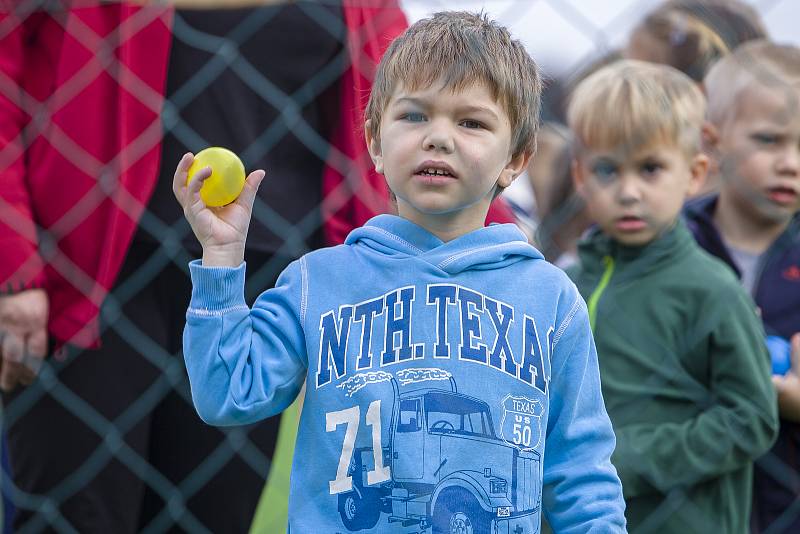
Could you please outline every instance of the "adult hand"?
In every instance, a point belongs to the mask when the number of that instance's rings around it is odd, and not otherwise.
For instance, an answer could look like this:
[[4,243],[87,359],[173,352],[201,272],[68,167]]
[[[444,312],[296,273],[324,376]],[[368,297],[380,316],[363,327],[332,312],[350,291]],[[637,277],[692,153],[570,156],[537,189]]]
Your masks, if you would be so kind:
[[18,385],[29,385],[35,380],[47,352],[47,324],[49,308],[48,296],[43,289],[32,289],[13,294],[0,296],[0,389],[9,393]]
[[778,399],[779,411],[782,418],[796,422],[800,422],[800,333],[795,333],[791,339],[791,350],[790,354],[791,362],[791,369],[784,375],[773,375],[772,379],[778,394]]
[[216,208],[207,207],[200,196],[201,184],[211,176],[211,167],[206,167],[198,171],[187,186],[188,171],[194,159],[194,155],[187,152],[180,161],[174,174],[173,191],[193,231],[203,248],[203,264],[213,266],[227,266],[236,267],[243,261],[245,243],[251,217],[254,200],[259,186],[265,175],[263,170],[255,170],[247,177],[243,190],[237,199],[228,205]]

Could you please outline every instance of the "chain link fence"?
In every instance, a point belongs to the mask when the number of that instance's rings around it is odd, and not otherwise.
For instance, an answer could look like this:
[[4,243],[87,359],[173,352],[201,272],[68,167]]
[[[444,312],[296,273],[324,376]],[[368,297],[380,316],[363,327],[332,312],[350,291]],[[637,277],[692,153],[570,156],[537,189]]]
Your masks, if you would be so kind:
[[[379,48],[399,32],[396,6],[381,0],[271,2],[229,1],[134,2],[127,4],[81,0],[9,0],[0,2],[0,270],[4,276],[3,299],[42,288],[48,293],[50,312],[49,353],[34,384],[3,396],[4,464],[2,475],[6,525],[12,513],[25,518],[14,532],[81,532],[63,511],[88,486],[103,478],[111,465],[123,475],[115,491],[127,494],[126,480],[137,480],[147,508],[146,519],[119,519],[141,531],[216,532],[207,516],[233,514],[236,510],[210,510],[198,496],[212,485],[240,500],[242,489],[223,486],[225,469],[250,478],[249,515],[274,463],[290,461],[292,418],[277,441],[278,420],[268,420],[263,436],[253,427],[216,430],[188,471],[166,473],[163,466],[177,462],[187,442],[169,433],[174,421],[162,417],[195,418],[180,348],[180,327],[189,295],[188,262],[200,252],[171,192],[171,176],[182,153],[220,144],[236,151],[249,169],[267,168],[267,182],[256,201],[247,252],[249,300],[272,284],[288,262],[312,250],[335,242],[369,215],[389,209],[386,192],[370,168],[354,109],[363,104]],[[401,6],[410,20],[441,9],[485,9],[527,43],[538,60],[539,35],[559,30],[540,60],[549,78],[538,162],[505,196],[521,226],[551,261],[566,266],[574,260],[574,242],[589,223],[570,183],[569,132],[563,124],[563,96],[575,79],[600,57],[624,45],[625,36],[647,11],[660,4],[653,0],[610,2],[614,13],[594,19],[597,4],[575,0],[407,1]],[[49,449],[66,456],[76,427],[86,451],[37,487],[36,451]],[[285,491],[273,489],[260,505],[253,531],[277,532],[285,515]],[[769,25],[800,15],[792,0],[764,0],[751,3]],[[775,455],[761,460],[774,482],[797,495],[799,475]],[[15,328],[27,339],[41,326],[32,313],[19,320],[2,315],[5,340]],[[800,515],[798,500],[766,532],[780,532]],[[692,517],[697,532],[715,532],[713,518]],[[167,459],[154,454],[156,438],[173,443]],[[664,503],[664,515],[687,495],[676,490]],[[25,452],[32,437],[51,440]],[[646,528],[658,533],[660,519],[656,515]],[[112,510],[111,515],[137,514],[137,510]],[[88,384],[107,381],[103,393]],[[553,40],[566,56],[553,55]],[[41,463],[48,469],[57,453]],[[16,471],[17,455],[26,466]],[[113,362],[123,352],[126,363]],[[81,359],[94,363],[77,368]],[[175,409],[162,411],[168,400]]]

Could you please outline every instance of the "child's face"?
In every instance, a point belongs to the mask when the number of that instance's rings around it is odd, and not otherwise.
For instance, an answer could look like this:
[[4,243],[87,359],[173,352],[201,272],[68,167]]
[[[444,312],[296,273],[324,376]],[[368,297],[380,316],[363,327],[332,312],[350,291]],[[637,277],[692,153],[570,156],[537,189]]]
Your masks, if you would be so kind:
[[736,111],[720,127],[717,149],[722,180],[721,194],[730,195],[735,204],[741,208],[744,215],[763,222],[786,223],[800,208],[800,89],[773,89],[754,84],[742,91],[737,101]]
[[456,92],[438,84],[412,92],[399,87],[386,106],[380,127],[380,139],[371,136],[369,125],[365,128],[368,146],[377,171],[385,176],[389,187],[396,196],[399,214],[430,230],[454,223],[466,232],[483,226],[489,206],[497,186],[507,187],[527,165],[528,154],[511,157],[511,128],[506,112],[493,98],[487,87],[480,83]]
[[693,158],[687,157],[686,152],[675,146],[656,145],[627,154],[611,149],[596,149],[586,148],[573,163],[573,173],[577,190],[584,197],[591,220],[598,224],[602,230],[620,243],[631,246],[645,245],[660,235],[674,223],[687,196],[699,188],[705,176],[708,162],[706,157],[699,154]]

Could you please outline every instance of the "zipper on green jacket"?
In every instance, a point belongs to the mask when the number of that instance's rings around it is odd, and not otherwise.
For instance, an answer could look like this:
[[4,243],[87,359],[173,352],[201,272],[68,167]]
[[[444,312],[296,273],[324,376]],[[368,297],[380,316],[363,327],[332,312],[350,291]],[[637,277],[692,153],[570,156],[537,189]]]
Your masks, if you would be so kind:
[[591,330],[594,332],[597,312],[597,306],[601,297],[609,282],[614,270],[614,262],[613,258],[609,256],[605,256],[603,260],[606,266],[605,270],[597,286],[592,293],[588,301],[588,310]]

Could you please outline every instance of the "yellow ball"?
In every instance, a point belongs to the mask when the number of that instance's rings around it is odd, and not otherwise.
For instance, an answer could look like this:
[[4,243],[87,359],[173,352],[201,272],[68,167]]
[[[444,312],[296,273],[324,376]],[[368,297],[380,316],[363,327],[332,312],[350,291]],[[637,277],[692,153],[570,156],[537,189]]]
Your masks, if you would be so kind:
[[239,195],[243,189],[245,181],[245,170],[242,162],[235,153],[227,149],[219,147],[210,147],[201,151],[194,156],[194,160],[188,171],[187,184],[191,181],[194,175],[200,170],[206,167],[211,167],[213,173],[203,184],[200,190],[201,198],[208,207],[218,207],[226,205],[234,201]]

